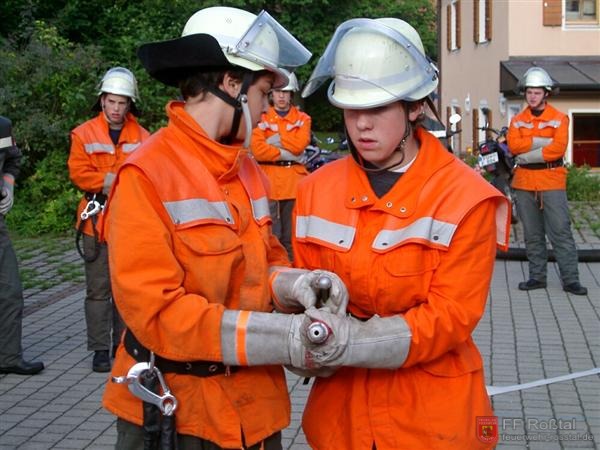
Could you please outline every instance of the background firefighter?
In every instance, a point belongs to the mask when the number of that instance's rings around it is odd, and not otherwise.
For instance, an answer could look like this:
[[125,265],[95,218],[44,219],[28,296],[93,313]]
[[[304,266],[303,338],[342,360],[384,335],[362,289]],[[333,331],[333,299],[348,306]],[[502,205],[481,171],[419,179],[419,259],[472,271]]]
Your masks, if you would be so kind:
[[587,289],[580,284],[579,279],[577,250],[572,233],[566,192],[567,170],[564,166],[563,158],[567,148],[569,120],[567,116],[547,103],[547,99],[554,87],[552,79],[544,69],[537,67],[531,67],[518,82],[527,104],[525,109],[512,118],[507,137],[508,148],[515,157],[516,166],[511,184],[515,191],[518,214],[522,220],[527,258],[529,262],[529,280],[519,283],[518,287],[521,291],[546,288],[547,264],[548,258],[546,240],[547,235],[554,250],[564,291],[577,295],[587,295]]
[[269,197],[273,231],[288,252],[289,257],[293,258],[291,242],[292,226],[292,211],[294,206],[298,182],[309,173],[303,164],[304,154],[304,149],[309,145],[311,136],[311,117],[299,110],[292,102],[294,93],[299,89],[296,75],[292,73],[288,85],[280,89],[274,89],[271,94],[271,106],[267,113],[263,114],[258,125],[253,131],[251,145],[251,151],[270,181]]
[[[139,114],[136,103],[139,99],[136,78],[127,68],[115,67],[107,71],[100,82],[97,101],[93,108],[99,111],[98,115],[75,128],[71,133],[71,146],[68,165],[71,180],[84,194],[78,206],[76,227],[78,231],[77,246],[84,259],[86,284],[85,312],[87,332],[87,349],[94,352],[92,369],[97,372],[109,372],[111,367],[109,352],[112,348],[113,357],[123,330],[122,321],[112,301],[107,249],[106,244],[100,236],[103,220],[102,209],[113,182],[116,173],[127,157],[138,148],[142,141],[149,136],[148,131],[138,124],[135,115]],[[81,215],[90,201],[96,203],[96,213],[83,221]],[[83,250],[79,248],[79,237],[83,237]]]

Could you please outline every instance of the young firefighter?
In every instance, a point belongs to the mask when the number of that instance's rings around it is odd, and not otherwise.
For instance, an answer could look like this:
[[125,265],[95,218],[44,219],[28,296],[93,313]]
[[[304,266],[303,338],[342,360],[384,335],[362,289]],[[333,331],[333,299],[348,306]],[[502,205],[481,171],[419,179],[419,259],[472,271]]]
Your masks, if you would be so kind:
[[310,354],[315,367],[338,370],[329,377],[316,378],[303,416],[303,428],[310,446],[316,450],[463,449],[491,448],[493,443],[479,440],[477,417],[493,415],[485,386],[482,359],[470,335],[483,315],[494,264],[497,242],[505,247],[510,224],[507,199],[443,147],[439,140],[420,126],[425,101],[438,84],[437,70],[426,56],[417,30],[398,18],[379,19],[354,19],[340,24],[308,82],[303,95],[310,95],[327,77],[334,77],[327,93],[331,103],[342,110],[352,156],[330,163],[307,177],[299,186],[295,212],[294,253],[297,267],[322,268],[336,273],[349,288],[348,316],[340,317],[325,311],[310,310],[306,313],[329,330],[329,337],[322,344],[311,347]]
[[[107,230],[114,297],[127,327],[123,344],[116,353],[112,376],[124,376],[137,364],[152,364],[163,373],[166,385],[177,400],[175,423],[166,413],[159,423],[169,425],[157,435],[155,428],[158,422],[153,405],[133,395],[124,384],[108,382],[103,405],[117,416],[117,449],[136,449],[175,433],[178,449],[282,449],[281,432],[290,422],[290,405],[282,363],[306,368],[307,358],[302,331],[311,320],[303,314],[272,314],[271,289],[282,309],[315,306],[319,289],[314,284],[324,272],[291,269],[283,247],[271,233],[266,179],[248,149],[251,131],[266,110],[268,92],[289,82],[281,68],[304,64],[311,54],[266,12],[256,15],[236,8],[214,7],[199,10],[187,21],[181,38],[142,45],[137,53],[149,74],[167,85],[179,87],[183,100],[167,104],[168,125],[154,134],[122,167],[116,178],[107,213]],[[329,273],[332,284],[327,307],[343,315],[347,294],[339,279]]]

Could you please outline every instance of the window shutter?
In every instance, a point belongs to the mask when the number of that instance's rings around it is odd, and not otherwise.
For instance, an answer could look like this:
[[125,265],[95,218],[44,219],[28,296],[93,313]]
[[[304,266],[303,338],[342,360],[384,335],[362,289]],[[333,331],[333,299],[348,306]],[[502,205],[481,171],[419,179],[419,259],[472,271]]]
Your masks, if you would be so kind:
[[562,5],[561,0],[543,0],[543,26],[562,26]]
[[451,4],[448,4],[446,8],[446,18],[447,32],[446,36],[447,44],[447,49],[448,51],[452,51],[452,29],[451,10],[452,12]]
[[476,44],[480,43],[479,42],[479,0],[475,0],[473,1],[474,9],[474,19],[473,28],[474,26],[473,33],[473,39]]
[[485,32],[486,36],[485,37],[486,41],[491,41],[492,37],[492,17],[493,19],[492,10],[492,0],[486,0],[485,3],[485,21],[486,19],[485,28]]
[[456,37],[455,35],[457,49],[461,49],[461,1],[457,0],[455,4],[456,21]]
[[478,149],[479,139],[478,135],[479,131],[478,129],[479,125],[479,116],[478,112],[474,108],[473,113],[473,134],[472,138],[473,146],[472,144],[473,153],[475,153]]

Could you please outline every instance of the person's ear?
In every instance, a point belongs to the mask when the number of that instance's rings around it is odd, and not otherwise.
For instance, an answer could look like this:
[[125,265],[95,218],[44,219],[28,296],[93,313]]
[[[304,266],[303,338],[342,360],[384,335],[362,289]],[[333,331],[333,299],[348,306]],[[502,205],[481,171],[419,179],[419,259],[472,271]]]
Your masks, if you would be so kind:
[[232,77],[230,73],[226,72],[224,76],[222,84],[223,90],[233,98],[237,98],[241,90],[241,82],[239,79]]
[[408,105],[408,119],[410,122],[414,122],[424,114],[424,102],[410,102]]

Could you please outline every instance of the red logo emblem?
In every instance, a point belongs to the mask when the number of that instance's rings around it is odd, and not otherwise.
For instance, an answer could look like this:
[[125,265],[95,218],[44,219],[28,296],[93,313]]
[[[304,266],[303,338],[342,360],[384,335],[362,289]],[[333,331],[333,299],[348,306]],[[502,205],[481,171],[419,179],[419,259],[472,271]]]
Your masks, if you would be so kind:
[[476,416],[476,429],[477,437],[481,442],[486,443],[496,443],[498,440],[498,418],[495,416]]

